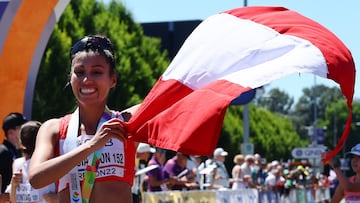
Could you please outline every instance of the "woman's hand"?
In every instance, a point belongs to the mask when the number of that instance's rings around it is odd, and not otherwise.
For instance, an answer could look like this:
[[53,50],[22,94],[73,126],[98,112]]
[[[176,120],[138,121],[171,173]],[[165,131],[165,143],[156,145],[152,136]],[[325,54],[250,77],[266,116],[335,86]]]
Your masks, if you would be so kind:
[[121,120],[117,119],[118,118],[114,118],[110,120],[103,123],[96,133],[94,137],[90,140],[90,144],[97,150],[101,149],[109,140],[113,138],[118,139],[121,141],[125,141],[126,130]]
[[19,185],[23,182],[23,178],[22,171],[21,169],[18,171],[13,173],[10,184],[11,184],[11,191],[9,196],[10,202],[17,202],[16,199],[16,190]]
[[[332,157],[334,158],[329,159],[327,163],[325,163],[330,165],[330,167],[335,168],[340,167],[341,165],[340,160],[336,157]],[[326,151],[325,153],[322,153],[321,156],[322,160],[323,158],[324,160],[327,155]]]
[[11,181],[12,192],[13,190],[14,192],[19,185],[20,184],[22,183],[23,177],[22,171],[21,169],[18,171],[13,173]]

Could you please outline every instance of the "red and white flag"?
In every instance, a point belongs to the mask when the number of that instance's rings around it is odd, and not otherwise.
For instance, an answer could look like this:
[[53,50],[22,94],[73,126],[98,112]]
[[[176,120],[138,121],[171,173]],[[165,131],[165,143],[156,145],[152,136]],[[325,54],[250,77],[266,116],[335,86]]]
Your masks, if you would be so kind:
[[217,144],[226,110],[230,103],[242,93],[267,84],[277,79],[296,73],[312,73],[322,77],[331,79],[338,83],[347,101],[350,112],[344,133],[338,144],[338,149],[344,143],[350,127],[352,103],[355,79],[355,66],[350,52],[347,48],[334,34],[318,23],[295,12],[282,7],[242,7],[211,16],[202,22],[187,39],[167,69],[154,86],[128,124],[129,138],[136,141],[145,142],[159,147],[190,154],[211,155]]

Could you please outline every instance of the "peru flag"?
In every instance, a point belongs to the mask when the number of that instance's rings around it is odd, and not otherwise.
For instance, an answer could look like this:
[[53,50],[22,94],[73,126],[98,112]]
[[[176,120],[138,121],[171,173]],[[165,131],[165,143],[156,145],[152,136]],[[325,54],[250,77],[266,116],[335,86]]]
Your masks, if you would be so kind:
[[[331,79],[338,83],[347,100],[348,106],[351,112],[355,78],[355,67],[350,51],[335,35],[318,23],[295,12],[282,7],[245,7],[231,10],[211,16],[202,22],[187,39],[167,69],[154,86],[128,124],[129,138],[138,141],[164,148],[189,154],[211,155],[216,146],[227,108],[233,100],[243,93],[294,73],[312,73],[322,77]],[[343,144],[349,131],[351,116],[350,112],[346,128],[337,148]]]

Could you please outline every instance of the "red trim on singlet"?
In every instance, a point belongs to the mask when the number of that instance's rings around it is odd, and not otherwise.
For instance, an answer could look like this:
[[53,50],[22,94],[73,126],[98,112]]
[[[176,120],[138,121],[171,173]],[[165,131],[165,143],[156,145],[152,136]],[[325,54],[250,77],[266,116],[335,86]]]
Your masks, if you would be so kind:
[[[125,182],[132,186],[135,174],[135,156],[136,150],[134,142],[130,140],[126,140],[124,144],[125,161],[124,172],[124,177],[112,176],[105,177],[101,178],[96,178],[95,182],[100,182],[110,180]],[[69,114],[65,116],[60,118],[59,140],[57,147],[55,149],[55,157],[60,156],[60,152],[59,145],[60,140],[65,140],[68,128],[68,127],[71,117],[72,114]],[[59,183],[57,180],[56,184],[56,188],[58,192],[58,187]],[[69,186],[69,183],[68,182],[66,188],[70,187]]]

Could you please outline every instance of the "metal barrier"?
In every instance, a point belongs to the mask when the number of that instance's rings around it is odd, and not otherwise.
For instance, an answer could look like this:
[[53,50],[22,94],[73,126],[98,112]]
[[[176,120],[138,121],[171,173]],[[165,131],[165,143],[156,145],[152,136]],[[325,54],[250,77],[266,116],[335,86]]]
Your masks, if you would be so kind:
[[309,189],[292,189],[288,195],[280,195],[279,193],[275,193],[271,191],[260,191],[255,189],[233,190],[228,189],[224,190],[201,190],[179,191],[153,192],[147,192],[143,193],[143,197],[144,203],[312,203],[325,202],[330,200],[330,193],[329,188],[320,188],[315,190]]

